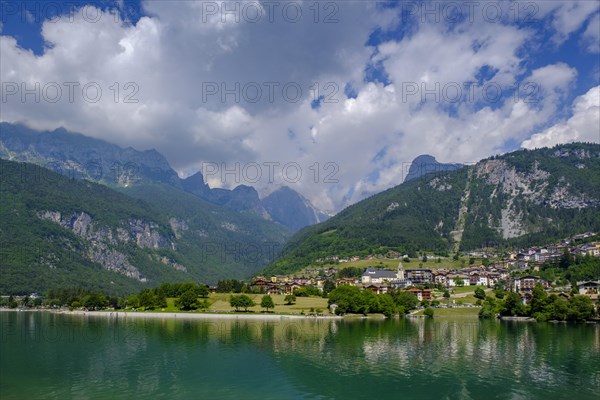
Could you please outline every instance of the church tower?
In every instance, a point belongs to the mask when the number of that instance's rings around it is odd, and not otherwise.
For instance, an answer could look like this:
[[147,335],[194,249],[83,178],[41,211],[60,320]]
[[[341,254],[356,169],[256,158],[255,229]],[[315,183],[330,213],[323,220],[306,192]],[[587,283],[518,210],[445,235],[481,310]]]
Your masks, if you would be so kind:
[[405,272],[402,263],[400,262],[397,269],[397,279],[402,280],[406,279],[405,278]]

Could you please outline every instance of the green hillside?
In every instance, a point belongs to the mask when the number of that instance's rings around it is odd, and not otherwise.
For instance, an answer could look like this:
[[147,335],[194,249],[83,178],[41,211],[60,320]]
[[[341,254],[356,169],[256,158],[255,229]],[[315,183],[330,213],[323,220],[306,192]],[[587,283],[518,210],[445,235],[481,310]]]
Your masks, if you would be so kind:
[[225,278],[243,278],[251,276],[274,259],[276,253],[280,252],[291,233],[290,229],[262,218],[250,212],[245,213],[232,211],[208,202],[194,195],[163,184],[148,184],[119,189],[125,194],[143,200],[170,217],[171,223],[175,220],[184,223],[187,227],[178,231],[178,259],[185,265],[192,265],[197,276],[206,282],[213,282]]
[[587,230],[600,231],[600,144],[568,144],[553,148],[530,151],[523,150],[492,158],[455,171],[428,174],[371,197],[347,208],[326,222],[303,229],[291,239],[279,258],[262,272],[267,275],[294,272],[324,257],[361,255],[383,253],[393,250],[413,256],[420,250],[442,254],[490,246],[519,246],[546,242]]
[[[212,283],[221,278],[242,278],[250,275],[264,266],[269,258],[266,252],[259,257],[243,253],[242,243],[280,244],[290,235],[288,230],[254,217],[225,211],[184,192],[160,185],[140,186],[127,195],[101,185],[82,180],[73,180],[32,164],[0,160],[0,292],[14,294],[41,292],[51,288],[82,287],[120,294],[169,281],[197,281]],[[221,252],[216,247],[230,245]]]

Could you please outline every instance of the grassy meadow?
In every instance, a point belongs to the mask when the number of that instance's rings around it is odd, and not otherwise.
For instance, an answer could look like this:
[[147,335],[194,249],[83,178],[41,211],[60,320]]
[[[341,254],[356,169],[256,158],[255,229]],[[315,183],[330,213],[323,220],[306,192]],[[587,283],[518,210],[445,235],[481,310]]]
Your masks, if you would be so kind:
[[[268,313],[299,315],[303,312],[307,315],[311,309],[318,310],[322,314],[329,315],[327,299],[319,297],[296,297],[296,302],[291,305],[286,305],[284,299],[285,295],[271,295],[275,305],[275,309],[270,309]],[[206,312],[228,313],[236,311],[230,305],[229,301],[231,294],[225,293],[211,293],[207,299],[209,306]],[[257,305],[248,309],[249,312],[258,313],[264,312],[264,309],[259,306],[263,295],[261,294],[247,294]],[[167,308],[154,311],[175,312],[180,312],[179,308],[175,306],[176,298],[167,298]],[[201,312],[199,309],[195,312]],[[198,299],[201,301],[204,299]]]

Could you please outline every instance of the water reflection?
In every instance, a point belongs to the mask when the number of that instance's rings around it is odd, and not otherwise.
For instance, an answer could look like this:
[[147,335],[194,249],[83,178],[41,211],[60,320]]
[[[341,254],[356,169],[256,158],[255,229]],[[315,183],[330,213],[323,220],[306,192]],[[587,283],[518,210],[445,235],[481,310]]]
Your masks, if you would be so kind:
[[400,393],[402,398],[561,398],[577,393],[578,398],[595,398],[600,388],[600,325],[536,324],[470,320],[327,320],[323,319],[239,320],[205,320],[114,318],[33,313],[0,312],[0,398],[44,397],[49,398],[125,398],[129,397],[182,398],[397,398]]

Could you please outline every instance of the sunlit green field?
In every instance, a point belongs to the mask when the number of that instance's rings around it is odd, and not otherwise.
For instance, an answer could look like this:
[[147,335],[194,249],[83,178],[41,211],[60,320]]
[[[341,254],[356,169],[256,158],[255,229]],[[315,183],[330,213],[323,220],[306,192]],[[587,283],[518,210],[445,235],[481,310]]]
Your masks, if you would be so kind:
[[[275,305],[275,309],[269,309],[269,313],[286,314],[296,314],[318,312],[325,315],[329,314],[327,299],[318,297],[296,297],[295,303],[291,305],[286,305],[284,299],[285,295],[271,295]],[[209,305],[207,312],[229,313],[236,311],[230,305],[229,301],[231,294],[225,293],[211,293],[207,299]],[[263,294],[247,294],[256,304],[256,306],[249,308],[247,312],[260,313],[266,311],[260,305]],[[167,298],[167,308],[153,311],[176,312],[181,311],[175,305],[176,298]]]
[[468,286],[457,287],[453,287],[449,289],[451,293],[455,294],[470,293],[474,293],[477,288],[481,288],[485,290],[488,289],[486,286],[479,286],[481,285],[474,286],[466,285]]

